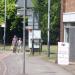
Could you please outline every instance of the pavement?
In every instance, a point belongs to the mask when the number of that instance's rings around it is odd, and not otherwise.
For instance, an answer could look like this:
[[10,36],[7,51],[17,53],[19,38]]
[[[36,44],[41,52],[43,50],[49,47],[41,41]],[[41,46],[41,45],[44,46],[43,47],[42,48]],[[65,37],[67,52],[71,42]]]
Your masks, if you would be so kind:
[[65,66],[60,66],[63,68],[68,71],[74,75],[75,75],[75,62],[71,62],[70,64]]
[[34,57],[29,57],[27,61],[26,62],[26,74],[29,75],[73,75],[73,74],[66,70],[55,64],[51,63],[45,61],[40,59],[40,58],[36,56]]
[[[25,59],[25,72],[26,74],[24,75],[75,75],[75,72],[74,69],[75,71],[75,65],[74,64],[72,65],[64,66],[60,66],[56,64],[48,62],[43,60],[37,56],[33,57],[34,56],[28,56],[30,55],[26,54]],[[0,75],[23,75],[23,53],[11,53],[13,52],[2,53],[1,51],[0,56]],[[73,71],[74,71],[74,73],[72,72]]]
[[3,58],[4,59],[10,55],[11,53],[10,52],[0,51],[0,75],[5,75],[6,67],[5,63],[3,62]]

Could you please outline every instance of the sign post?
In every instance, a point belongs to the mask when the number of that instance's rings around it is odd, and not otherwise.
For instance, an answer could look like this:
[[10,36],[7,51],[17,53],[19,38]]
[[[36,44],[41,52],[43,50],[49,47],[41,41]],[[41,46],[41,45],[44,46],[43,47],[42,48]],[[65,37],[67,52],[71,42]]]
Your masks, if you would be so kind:
[[51,0],[48,0],[48,42],[47,40],[48,46],[48,57],[50,57],[50,8]]

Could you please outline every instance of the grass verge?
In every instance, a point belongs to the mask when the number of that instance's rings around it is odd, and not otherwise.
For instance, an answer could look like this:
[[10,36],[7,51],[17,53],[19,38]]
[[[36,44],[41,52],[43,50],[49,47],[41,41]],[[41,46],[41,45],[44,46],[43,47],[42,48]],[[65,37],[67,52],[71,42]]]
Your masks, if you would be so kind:
[[44,60],[47,61],[55,63],[57,59],[57,45],[51,45],[50,48],[50,57],[48,57],[48,52],[47,45],[43,45],[42,48],[42,53],[39,54],[39,52],[35,52],[34,55],[30,54],[29,56],[31,57],[36,56],[38,56]]

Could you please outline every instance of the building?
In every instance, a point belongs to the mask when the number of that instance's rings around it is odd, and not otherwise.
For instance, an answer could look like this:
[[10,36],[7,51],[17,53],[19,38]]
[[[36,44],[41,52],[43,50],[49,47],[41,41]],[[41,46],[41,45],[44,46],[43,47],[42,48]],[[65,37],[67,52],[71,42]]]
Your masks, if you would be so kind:
[[61,0],[61,16],[60,29],[60,41],[64,42],[62,41],[66,42],[69,42],[70,46],[70,61],[75,61],[75,0]]
[[[39,14],[38,16],[39,13],[34,10],[34,6],[33,5],[32,0],[25,0],[26,1],[25,6],[26,4],[26,16],[28,16],[28,24],[29,26],[33,26],[34,25],[34,29],[39,29],[39,24],[38,26],[39,20]],[[16,2],[18,9],[17,10],[17,14],[23,16],[24,14],[23,10],[24,12],[24,0],[18,0]],[[34,24],[32,23],[34,22]],[[34,20],[34,21],[33,21],[33,20]]]
[[[36,37],[35,39],[39,39],[38,38],[40,39],[41,37],[41,32],[39,28],[39,15],[38,11],[35,11],[34,8],[32,1],[33,0],[25,0],[25,3],[26,7],[25,5],[26,10],[26,14],[25,14],[28,18],[28,26],[26,28],[28,31],[28,35],[26,35],[26,38],[28,36],[28,38],[26,39],[28,42],[29,47],[31,48],[32,46],[32,40],[30,40],[34,37],[32,36]],[[18,0],[16,1],[17,9],[17,14],[21,16],[25,15],[24,14],[24,0]],[[35,31],[36,32],[39,33],[37,36],[36,35]],[[31,30],[32,28],[32,32]],[[29,30],[30,30],[30,31],[29,32]],[[34,34],[35,35],[33,35],[33,34]],[[40,38],[39,38],[39,37],[40,37]]]

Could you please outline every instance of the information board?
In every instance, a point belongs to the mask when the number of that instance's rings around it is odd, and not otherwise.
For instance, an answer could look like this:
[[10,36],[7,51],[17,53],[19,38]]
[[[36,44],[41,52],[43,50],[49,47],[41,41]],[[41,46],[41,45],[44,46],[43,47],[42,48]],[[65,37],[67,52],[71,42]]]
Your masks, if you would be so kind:
[[69,63],[69,43],[63,42],[58,42],[58,64],[63,65],[68,65]]
[[[28,41],[29,45],[29,48],[32,48],[32,33],[34,33],[34,34],[33,38],[36,39],[41,39],[41,30],[31,30],[33,31],[29,31],[29,43]],[[34,48],[39,48],[38,40],[33,41],[37,43],[34,44]]]

